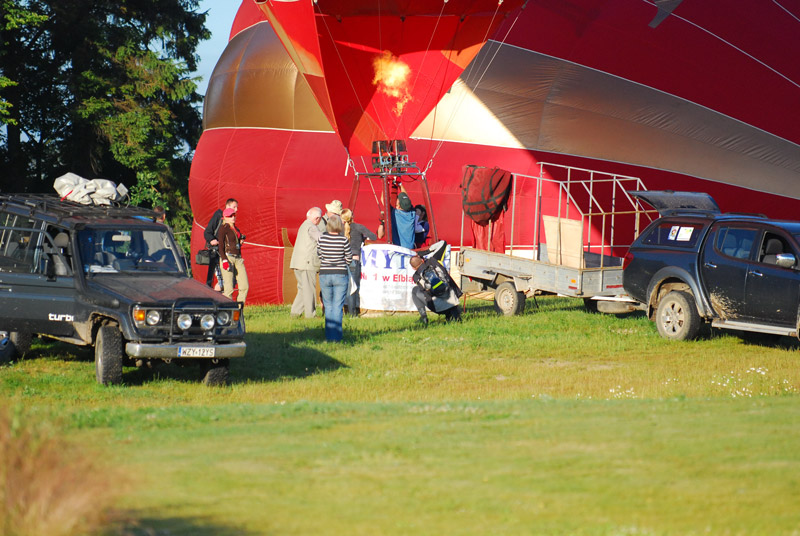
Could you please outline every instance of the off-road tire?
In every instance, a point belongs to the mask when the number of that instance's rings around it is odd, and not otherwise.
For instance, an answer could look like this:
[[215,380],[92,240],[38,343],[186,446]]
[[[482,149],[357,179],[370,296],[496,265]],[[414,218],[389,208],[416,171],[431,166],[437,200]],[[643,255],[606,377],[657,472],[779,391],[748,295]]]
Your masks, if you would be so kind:
[[205,372],[203,380],[203,383],[208,386],[224,386],[228,384],[229,374],[229,361],[227,358],[216,363],[209,362],[204,365]]
[[14,352],[14,346],[10,339],[11,338],[0,337],[0,366],[6,365],[12,361]]
[[107,325],[99,327],[95,342],[95,360],[96,378],[97,382],[103,385],[110,385],[122,383],[123,358],[124,354],[123,349],[123,341],[122,334],[116,326]]
[[21,358],[30,351],[33,335],[29,332],[19,331],[9,332],[9,338],[15,349],[14,351],[16,358]]
[[681,291],[671,291],[660,300],[657,310],[655,320],[659,334],[666,339],[675,340],[688,340],[696,338],[700,331],[702,323],[693,296],[689,293]]
[[494,306],[499,315],[510,316],[521,314],[525,306],[525,294],[516,290],[515,284],[511,281],[506,281],[498,286],[495,290],[494,299]]

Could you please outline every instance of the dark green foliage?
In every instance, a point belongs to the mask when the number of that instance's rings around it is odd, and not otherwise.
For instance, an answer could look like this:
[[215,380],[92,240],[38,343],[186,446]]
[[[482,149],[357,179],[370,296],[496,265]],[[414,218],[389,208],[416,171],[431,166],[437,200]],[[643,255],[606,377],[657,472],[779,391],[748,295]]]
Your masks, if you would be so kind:
[[196,46],[211,35],[205,27],[206,13],[197,13],[198,0],[137,0],[114,2],[86,0],[61,1],[0,0],[0,120],[7,125],[0,136],[0,167],[6,171],[0,177],[0,191],[52,191],[52,180],[69,171],[87,178],[104,177],[132,188],[134,201],[148,207],[161,203],[171,209],[170,222],[179,232],[190,225],[179,218],[188,212],[187,181],[192,149],[196,144],[202,128],[195,81],[190,75],[197,67]]

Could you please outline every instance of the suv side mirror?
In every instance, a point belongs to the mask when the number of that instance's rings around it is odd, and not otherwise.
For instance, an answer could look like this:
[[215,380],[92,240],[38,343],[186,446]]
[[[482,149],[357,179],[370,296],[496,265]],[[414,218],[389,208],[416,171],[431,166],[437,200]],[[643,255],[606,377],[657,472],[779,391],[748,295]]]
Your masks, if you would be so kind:
[[778,266],[786,268],[792,268],[796,266],[797,261],[795,257],[792,253],[783,253],[775,255],[777,258],[776,263]]

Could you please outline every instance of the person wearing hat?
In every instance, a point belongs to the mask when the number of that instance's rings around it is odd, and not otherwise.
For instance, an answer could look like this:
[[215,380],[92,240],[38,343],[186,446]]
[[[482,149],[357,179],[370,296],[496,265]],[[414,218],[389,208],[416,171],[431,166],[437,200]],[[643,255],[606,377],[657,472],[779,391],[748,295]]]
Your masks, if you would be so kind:
[[306,220],[299,226],[290,262],[290,267],[294,272],[297,283],[297,294],[292,304],[290,313],[294,318],[303,315],[307,318],[314,318],[316,308],[316,299],[315,295],[317,275],[320,267],[320,260],[317,253],[317,244],[324,228],[321,229],[323,216],[322,211],[319,207],[311,207],[306,214]]
[[223,280],[223,294],[227,297],[232,299],[234,288],[234,276],[238,287],[237,301],[244,304],[249,290],[248,278],[241,252],[241,245],[245,238],[235,224],[237,209],[228,207],[222,211],[223,220],[217,236],[219,247],[220,264]]
[[[339,200],[334,200],[329,203],[325,205],[326,211],[325,217],[323,218],[323,222],[326,226],[328,217],[334,214],[341,216],[343,208],[343,203]],[[322,227],[321,232],[325,232],[326,229]]]
[[[390,214],[392,226],[392,243],[410,249],[414,249],[415,245],[415,228],[417,220],[417,214],[404,186],[400,184],[400,192],[397,197],[396,207],[390,207]],[[377,238],[382,239],[385,235],[385,225],[383,220],[381,220],[377,231]]]

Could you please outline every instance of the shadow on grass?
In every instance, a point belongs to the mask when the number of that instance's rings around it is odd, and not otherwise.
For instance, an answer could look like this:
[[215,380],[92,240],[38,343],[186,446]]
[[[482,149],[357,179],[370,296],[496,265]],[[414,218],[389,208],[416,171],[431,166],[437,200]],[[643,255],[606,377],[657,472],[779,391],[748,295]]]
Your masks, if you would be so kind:
[[789,350],[796,350],[800,349],[800,341],[796,338],[771,334],[760,333],[741,331],[721,330],[713,329],[714,336],[718,336],[726,333],[726,332],[742,340],[743,343],[750,346],[755,346],[777,348],[781,348]]
[[118,530],[108,533],[120,536],[156,536],[168,534],[185,534],[195,536],[248,536],[257,533],[238,527],[225,526],[204,518],[182,518],[178,517],[168,518],[140,518],[135,521],[126,522]]
[[45,358],[56,357],[61,360],[70,361],[94,361],[94,351],[92,347],[88,346],[79,346],[43,337],[34,337],[32,341],[31,348],[21,359],[30,360]]
[[231,383],[242,383],[250,381],[274,381],[280,379],[298,379],[339,369],[346,366],[323,351],[303,345],[310,341],[333,345],[337,343],[324,343],[324,336],[321,329],[310,328],[302,331],[288,332],[249,332],[246,337],[248,348],[246,355],[231,362]]

